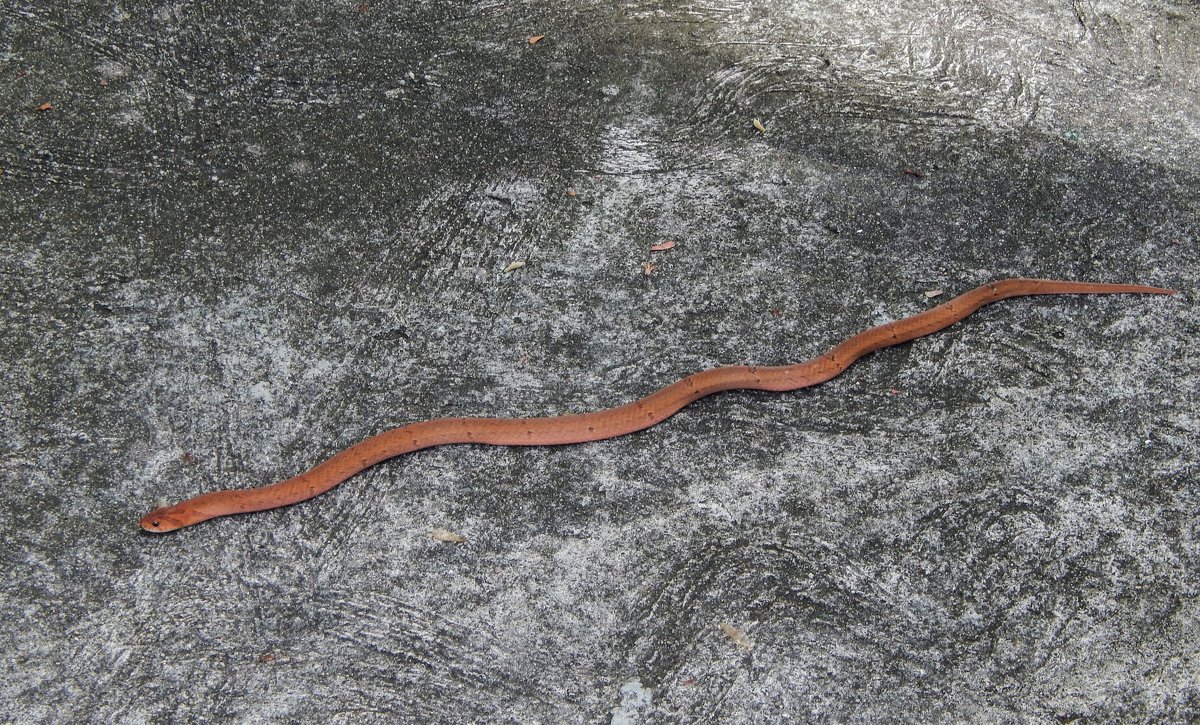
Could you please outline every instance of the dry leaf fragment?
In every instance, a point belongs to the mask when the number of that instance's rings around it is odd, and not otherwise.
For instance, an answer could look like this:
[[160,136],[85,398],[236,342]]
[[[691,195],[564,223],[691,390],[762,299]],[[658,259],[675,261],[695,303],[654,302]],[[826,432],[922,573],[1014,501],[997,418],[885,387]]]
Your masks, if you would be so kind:
[[436,527],[431,530],[431,538],[436,541],[443,543],[463,543],[467,541],[464,536],[443,528]]
[[525,266],[525,261],[519,260],[515,260],[517,261],[510,262],[503,270],[504,273],[512,272]]
[[676,242],[668,240],[654,245],[650,247],[650,251],[655,252],[659,252],[669,250],[676,246]]
[[657,265],[650,261],[642,262],[642,267],[643,271],[646,276],[650,276],[657,269]]
[[752,120],[753,127],[761,133],[765,133],[766,130],[764,125],[757,117]]
[[924,296],[928,299],[931,299],[940,296],[944,294],[944,290],[940,289],[932,289],[924,292]]
[[536,44],[542,40],[546,36],[542,35],[533,35],[528,38],[528,42],[531,46]]
[[748,651],[754,646],[744,632],[731,624],[722,621],[719,626],[723,633],[742,651]]
[[35,108],[36,111],[41,112],[45,112],[53,109],[53,105],[49,102],[45,102]]

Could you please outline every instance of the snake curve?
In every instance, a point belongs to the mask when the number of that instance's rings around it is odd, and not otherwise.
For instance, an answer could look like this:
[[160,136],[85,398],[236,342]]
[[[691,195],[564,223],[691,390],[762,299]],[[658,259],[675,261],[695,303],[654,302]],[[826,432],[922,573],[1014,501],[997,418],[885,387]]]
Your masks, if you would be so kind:
[[1059,294],[1174,294],[1174,290],[1138,285],[1013,278],[985,284],[926,311],[857,333],[818,357],[797,364],[781,366],[729,366],[713,368],[687,376],[640,399],[618,407],[588,413],[529,418],[445,418],[419,422],[385,431],[343,450],[304,473],[279,482],[255,488],[224,490],[202,494],[177,504],[156,509],[140,519],[140,526],[148,532],[165,533],[217,517],[282,507],[316,497],[362,471],[392,457],[435,446],[464,443],[517,446],[574,444],[616,437],[654,426],[693,402],[718,392],[739,389],[785,392],[812,386],[832,379],[867,354],[939,331],[961,320],[986,305],[1011,297]]

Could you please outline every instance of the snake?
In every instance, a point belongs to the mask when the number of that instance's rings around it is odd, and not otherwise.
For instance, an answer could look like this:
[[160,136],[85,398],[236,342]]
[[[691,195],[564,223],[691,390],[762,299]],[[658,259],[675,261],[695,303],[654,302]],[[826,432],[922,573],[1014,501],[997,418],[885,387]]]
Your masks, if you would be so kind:
[[592,412],[525,418],[449,417],[412,423],[379,433],[339,452],[309,470],[291,478],[255,488],[218,490],[155,509],[140,519],[142,530],[162,534],[222,516],[267,510],[299,503],[320,495],[361,472],[388,459],[430,447],[454,444],[484,444],[496,446],[545,446],[584,443],[626,435],[661,423],[689,404],[719,392],[733,390],[792,391],[827,382],[870,353],[934,333],[960,321],[986,305],[1008,298],[1039,295],[1092,294],[1175,294],[1175,290],[1151,286],[1024,278],[1009,278],[985,284],[923,312],[871,328],[850,337],[823,354],[796,364],[777,366],[722,366],[694,373],[628,404]]

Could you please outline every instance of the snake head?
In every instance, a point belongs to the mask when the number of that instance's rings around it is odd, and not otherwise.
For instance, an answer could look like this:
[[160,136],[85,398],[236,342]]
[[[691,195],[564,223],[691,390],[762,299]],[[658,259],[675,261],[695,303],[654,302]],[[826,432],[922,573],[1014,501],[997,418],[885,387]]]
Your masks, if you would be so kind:
[[181,516],[177,506],[169,506],[159,508],[142,517],[139,523],[143,530],[154,533],[167,533],[186,526],[189,522]]

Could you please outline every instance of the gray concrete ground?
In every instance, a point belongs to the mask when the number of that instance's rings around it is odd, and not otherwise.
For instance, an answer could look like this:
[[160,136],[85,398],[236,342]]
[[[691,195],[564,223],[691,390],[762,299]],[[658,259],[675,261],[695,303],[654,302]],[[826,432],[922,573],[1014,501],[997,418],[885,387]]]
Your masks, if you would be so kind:
[[[1200,7],[1184,0],[942,3],[373,2],[41,3],[13,1],[0,14],[0,476],[3,566],[1,708],[7,721],[380,722],[1187,721],[1200,712],[1197,221],[1200,210]],[[803,361],[857,330],[928,308],[930,288],[952,294],[1010,275],[1173,285],[1177,297],[1039,298],[1001,303],[940,334],[871,356],[833,382],[795,394],[727,393],[700,402],[659,427],[621,439],[561,448],[444,447],[393,460],[308,503],[153,537],[135,526],[154,501],[287,478],[361,438],[413,420],[462,415],[546,415],[616,406],[706,366]],[[434,526],[466,536],[457,546],[432,540]]]

